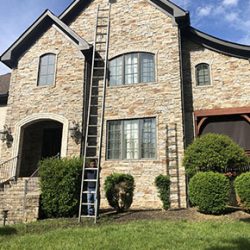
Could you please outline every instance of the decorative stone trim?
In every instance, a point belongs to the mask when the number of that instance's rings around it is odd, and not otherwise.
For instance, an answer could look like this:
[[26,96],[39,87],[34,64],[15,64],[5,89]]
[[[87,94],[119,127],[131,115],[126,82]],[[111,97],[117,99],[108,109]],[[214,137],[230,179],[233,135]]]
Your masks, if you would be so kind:
[[[61,151],[61,155],[62,157],[66,157],[67,153],[68,131],[69,124],[68,119],[60,115],[47,113],[37,113],[26,117],[17,123],[16,122],[14,137],[12,155],[13,157],[17,156],[22,149],[23,129],[24,128],[32,124],[32,123],[44,120],[52,120],[57,121],[63,124],[62,138]],[[20,161],[16,166],[18,170],[19,168]]]

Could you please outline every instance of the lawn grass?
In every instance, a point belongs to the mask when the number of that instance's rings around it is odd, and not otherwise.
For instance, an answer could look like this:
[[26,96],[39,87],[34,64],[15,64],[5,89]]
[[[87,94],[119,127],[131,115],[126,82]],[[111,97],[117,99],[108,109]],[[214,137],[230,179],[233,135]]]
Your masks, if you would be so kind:
[[250,223],[239,221],[232,222],[228,221],[222,222],[211,221],[201,222],[145,220],[135,221],[123,223],[117,223],[110,221],[104,221],[96,225],[89,223],[79,225],[75,219],[65,220],[60,219],[56,220],[47,220],[25,225],[18,225],[11,227],[0,228],[0,249],[86,249],[90,250],[95,249],[107,249],[111,250],[128,249],[183,249],[187,250],[192,249],[221,250],[250,249]]

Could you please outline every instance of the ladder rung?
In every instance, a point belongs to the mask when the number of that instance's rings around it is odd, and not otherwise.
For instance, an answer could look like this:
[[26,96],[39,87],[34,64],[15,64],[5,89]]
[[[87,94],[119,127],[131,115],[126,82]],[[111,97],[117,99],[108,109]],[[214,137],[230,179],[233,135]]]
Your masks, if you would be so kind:
[[97,192],[93,191],[83,191],[83,194],[95,194]]
[[82,205],[95,205],[95,203],[82,203]]
[[99,32],[95,35],[102,35],[100,36],[107,35],[106,31],[105,33]]
[[105,67],[94,67],[94,69],[99,70],[103,69],[104,71]]
[[95,218],[95,215],[81,215],[81,218]]
[[97,95],[92,95],[91,98],[103,98],[103,96]]
[[84,182],[97,182],[97,180],[95,179],[84,179]]
[[105,44],[107,42],[105,41],[96,41],[96,44]]
[[97,146],[85,146],[88,148],[97,148]]
[[98,61],[105,61],[101,58],[96,58],[93,60]]
[[85,168],[85,170],[96,170],[97,172],[98,168]]
[[98,159],[98,157],[96,156],[87,156],[84,158],[89,159]]
[[90,105],[90,107],[102,107],[102,105]]
[[99,8],[99,11],[109,11],[109,9],[105,8]]
[[94,79],[97,79],[104,78],[104,76],[93,76]]
[[109,25],[97,25],[97,27],[107,27]]
[[99,49],[101,50],[96,50],[96,52],[106,52],[106,50],[101,49],[103,50]]
[[96,135],[88,135],[88,137],[93,138],[99,137]]
[[104,19],[108,18],[108,16],[104,16],[100,17],[99,15],[98,19]]

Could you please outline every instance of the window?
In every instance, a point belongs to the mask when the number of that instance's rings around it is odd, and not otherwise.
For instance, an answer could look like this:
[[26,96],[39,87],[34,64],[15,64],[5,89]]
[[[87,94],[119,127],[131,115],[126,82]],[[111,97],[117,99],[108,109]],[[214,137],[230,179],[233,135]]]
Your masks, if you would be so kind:
[[131,54],[126,54],[118,57],[110,61],[109,66],[110,76],[109,85],[112,86],[122,85],[127,84],[125,85],[139,83],[155,82],[155,59],[153,54],[147,53],[129,53]]
[[39,67],[38,82],[38,86],[52,85],[54,83],[55,73],[55,58],[56,58],[55,54],[46,54],[40,57]]
[[148,118],[144,119],[123,120],[115,121],[108,121],[108,140],[107,155],[107,159],[146,159],[155,158],[156,153],[156,129],[155,118]]
[[212,84],[210,82],[210,72],[209,65],[205,63],[201,63],[196,66],[196,78],[197,86],[201,86],[208,85]]

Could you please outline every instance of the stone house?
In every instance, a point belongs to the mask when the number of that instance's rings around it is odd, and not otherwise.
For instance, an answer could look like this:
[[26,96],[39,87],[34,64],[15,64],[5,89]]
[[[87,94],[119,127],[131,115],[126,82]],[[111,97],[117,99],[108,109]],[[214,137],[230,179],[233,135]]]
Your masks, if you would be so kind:
[[[250,72],[250,47],[224,41],[203,33],[190,26],[189,13],[167,0],[116,0],[111,3],[109,50],[109,75],[107,83],[102,144],[100,181],[101,185],[101,207],[107,206],[102,189],[104,178],[113,172],[131,173],[134,177],[136,185],[133,208],[160,208],[161,204],[154,183],[155,176],[168,173],[171,178],[171,208],[185,208],[187,203],[185,170],[181,164],[185,147],[192,141],[194,137],[209,131],[228,134],[247,150],[250,150],[249,138],[250,134],[250,90],[249,86]],[[42,158],[60,154],[63,158],[82,154],[83,143],[72,137],[70,132],[75,125],[80,126],[80,132],[84,134],[86,123],[86,115],[92,51],[94,39],[97,5],[107,6],[107,0],[75,0],[59,17],[47,10],[33,23],[1,57],[1,61],[12,70],[7,113],[5,123],[10,130],[13,141],[9,148],[2,142],[1,160],[16,159],[13,170],[18,179],[30,177],[36,170],[38,161]]]

